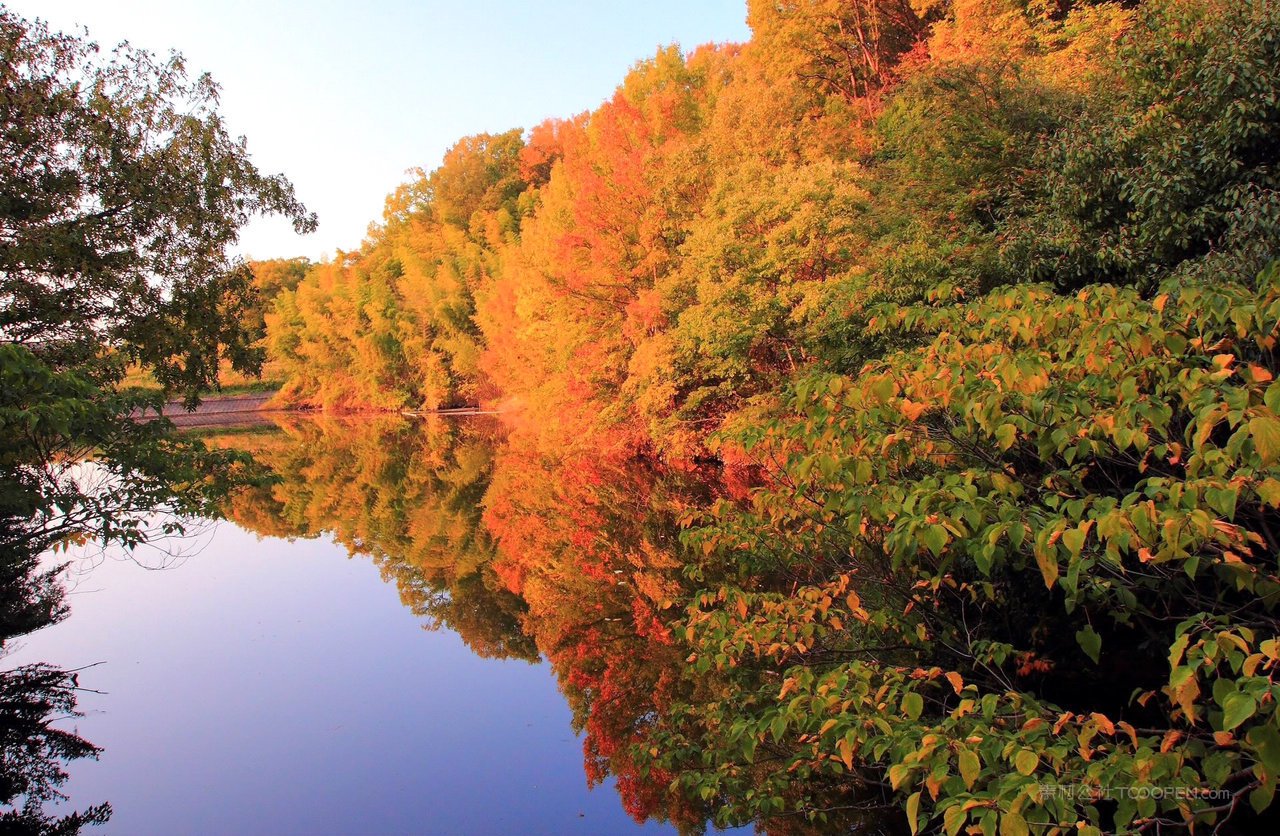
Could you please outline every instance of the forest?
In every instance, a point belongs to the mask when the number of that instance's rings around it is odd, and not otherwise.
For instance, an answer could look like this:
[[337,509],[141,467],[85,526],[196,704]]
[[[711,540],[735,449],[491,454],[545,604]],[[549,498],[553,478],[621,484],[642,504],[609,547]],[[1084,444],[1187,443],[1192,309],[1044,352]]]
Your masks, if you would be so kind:
[[[340,412],[482,406],[500,411],[505,441],[456,486],[482,514],[438,511],[428,542],[471,554],[468,572],[394,541],[422,521],[358,538],[407,561],[439,592],[467,577],[552,660],[583,726],[590,774],[616,776],[630,812],[695,828],[759,822],[769,833],[870,826],[951,833],[1254,832],[1272,819],[1280,762],[1280,538],[1280,5],[1268,0],[750,0],[750,42],[661,50],[629,71],[612,97],[591,112],[457,141],[439,166],[398,186],[360,248],[328,260],[255,263],[268,364],[284,381],[280,404]],[[399,463],[402,481],[423,465],[415,452]],[[492,645],[529,657],[517,635]],[[292,526],[327,525],[285,509]]]
[[[439,164],[395,187],[363,243],[330,259],[241,262],[228,253],[251,218],[276,214],[306,232],[317,224],[283,176],[261,173],[218,114],[218,85],[126,43],[110,52],[0,9],[0,650],[67,615],[59,554],[87,542],[129,548],[219,515],[267,537],[329,538],[372,561],[426,628],[449,627],[482,657],[550,663],[582,735],[588,781],[612,781],[630,815],[691,831],[746,825],[774,834],[840,831],[955,834],[1252,833],[1275,830],[1280,737],[1280,2],[1263,0],[749,0],[747,42],[661,49],[632,68],[596,110],[457,141]],[[101,750],[58,722],[76,718],[79,671],[34,663],[0,674],[0,830],[67,834],[109,818],[109,804],[56,810],[69,763]],[[202,438],[137,418],[263,372],[280,386],[278,429]],[[400,416],[465,406],[498,413],[495,419]]]

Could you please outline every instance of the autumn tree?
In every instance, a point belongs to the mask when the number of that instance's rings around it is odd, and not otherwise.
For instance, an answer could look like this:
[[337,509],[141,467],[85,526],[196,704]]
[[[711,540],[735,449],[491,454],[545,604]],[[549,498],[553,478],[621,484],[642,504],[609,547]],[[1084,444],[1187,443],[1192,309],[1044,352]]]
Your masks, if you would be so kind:
[[524,145],[519,130],[496,135],[478,135],[459,142],[447,154],[443,165],[429,174],[419,171],[387,198],[382,223],[371,228],[370,236],[360,250],[313,268],[293,290],[278,294],[274,311],[268,315],[268,345],[289,378],[281,398],[285,402],[344,409],[364,408],[385,409],[426,408],[472,404],[493,393],[480,364],[482,345],[475,312],[478,287],[493,271],[494,250],[513,232],[520,211],[519,198],[528,185],[521,175],[520,151]]

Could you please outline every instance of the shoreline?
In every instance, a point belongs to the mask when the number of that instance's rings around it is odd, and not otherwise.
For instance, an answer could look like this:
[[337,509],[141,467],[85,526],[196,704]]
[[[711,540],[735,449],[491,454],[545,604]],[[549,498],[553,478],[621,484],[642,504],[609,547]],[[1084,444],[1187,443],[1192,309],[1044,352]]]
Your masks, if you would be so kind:
[[[270,423],[265,416],[275,413],[318,414],[325,410],[286,408],[264,408],[276,396],[277,390],[268,392],[228,395],[216,395],[203,399],[195,409],[189,411],[181,400],[166,401],[158,417],[169,419],[176,428],[192,428],[253,425]],[[476,406],[468,406],[431,410],[401,410],[397,412],[390,411],[382,414],[399,414],[410,417],[481,415],[498,415],[498,411]],[[139,419],[151,420],[153,416],[149,414],[134,416]]]

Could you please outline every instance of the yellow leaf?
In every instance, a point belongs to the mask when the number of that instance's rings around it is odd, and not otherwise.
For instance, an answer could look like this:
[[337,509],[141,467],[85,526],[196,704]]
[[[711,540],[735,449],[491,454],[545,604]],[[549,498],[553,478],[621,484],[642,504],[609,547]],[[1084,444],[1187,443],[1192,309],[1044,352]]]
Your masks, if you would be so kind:
[[918,790],[909,797],[906,807],[906,815],[911,832],[914,836],[918,831],[918,817],[921,798],[921,794]]
[[1041,572],[1046,588],[1052,588],[1059,576],[1059,567],[1057,559],[1056,549],[1050,543],[1043,546],[1037,543],[1033,549],[1036,562]]
[[1249,433],[1254,443],[1255,448],[1264,464],[1272,464],[1280,455],[1280,420],[1270,415],[1260,415],[1250,420],[1248,424]]
[[1015,767],[1018,773],[1025,776],[1029,776],[1035,772],[1040,762],[1039,756],[1034,752],[1029,749],[1021,749],[1015,757]]
[[1020,814],[1012,811],[1009,811],[1002,814],[1000,821],[1000,836],[1028,836],[1029,832],[1028,826],[1026,822]]
[[981,763],[977,754],[966,748],[961,747],[958,751],[958,768],[967,790],[972,788],[981,771]]

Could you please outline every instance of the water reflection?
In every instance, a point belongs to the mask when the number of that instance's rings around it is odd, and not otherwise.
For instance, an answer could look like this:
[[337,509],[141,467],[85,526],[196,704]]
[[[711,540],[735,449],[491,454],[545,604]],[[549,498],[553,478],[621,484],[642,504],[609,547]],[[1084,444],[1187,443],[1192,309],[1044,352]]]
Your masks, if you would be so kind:
[[226,509],[229,519],[263,536],[306,538],[328,534],[354,554],[369,555],[386,581],[395,583],[404,604],[431,628],[445,626],[457,632],[474,652],[486,658],[538,659],[536,647],[519,625],[524,603],[501,584],[493,569],[494,545],[482,523],[482,502],[492,475],[497,424],[480,419],[463,421],[415,420],[379,415],[354,418],[280,416],[275,431],[209,436],[208,443],[245,449],[277,475],[276,484],[236,495]]
[[742,486],[715,468],[672,469],[644,460],[561,444],[550,449],[521,434],[507,435],[495,420],[363,416],[356,418],[283,416],[274,432],[243,432],[211,437],[209,442],[246,449],[278,475],[277,483],[236,497],[226,511],[237,524],[263,535],[306,539],[327,533],[354,554],[369,555],[385,580],[394,583],[405,606],[429,627],[448,626],[479,656],[549,661],[583,742],[583,765],[590,784],[613,781],[627,813],[637,822],[669,822],[684,832],[701,832],[738,794],[803,792],[810,807],[832,800],[825,822],[783,816],[756,825],[773,833],[878,831],[884,823],[875,815],[886,799],[877,788],[870,797],[848,780],[814,779],[789,788],[774,787],[767,743],[756,761],[734,764],[713,792],[692,791],[678,779],[701,764],[707,731],[693,706],[750,704],[778,690],[778,673],[767,666],[728,677],[689,664],[690,649],[677,625],[695,591],[713,581],[680,541],[681,522],[720,498],[741,498]]
[[430,625],[447,625],[479,655],[550,660],[584,743],[585,772],[592,785],[613,777],[626,809],[636,821],[670,821],[687,830],[702,830],[708,817],[707,802],[669,791],[673,775],[650,766],[648,736],[674,703],[716,697],[711,678],[686,674],[683,651],[670,634],[667,612],[682,595],[678,537],[680,516],[714,498],[716,481],[703,472],[662,473],[638,460],[610,458],[597,452],[552,455],[507,439],[496,422],[473,418],[409,420],[392,416],[343,418],[294,416],[281,418],[278,431],[213,436],[208,442],[246,449],[278,475],[277,484],[235,497],[226,512],[237,524],[264,535],[306,538],[328,533],[352,552],[370,555],[385,579],[395,583],[406,606]]

